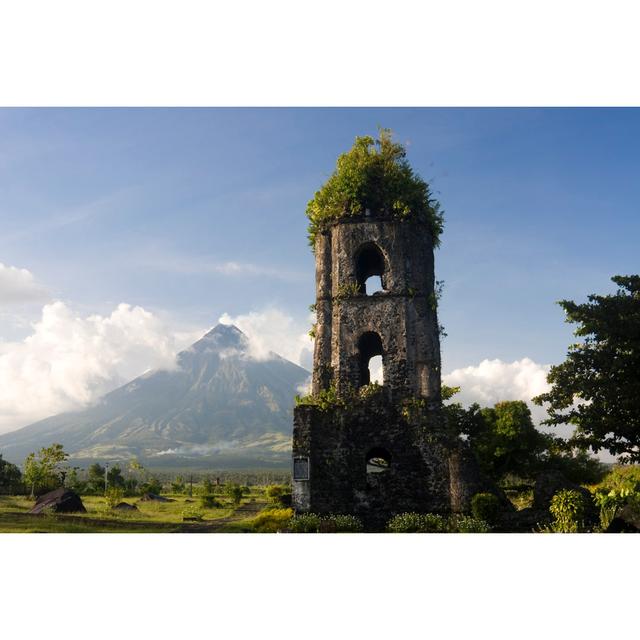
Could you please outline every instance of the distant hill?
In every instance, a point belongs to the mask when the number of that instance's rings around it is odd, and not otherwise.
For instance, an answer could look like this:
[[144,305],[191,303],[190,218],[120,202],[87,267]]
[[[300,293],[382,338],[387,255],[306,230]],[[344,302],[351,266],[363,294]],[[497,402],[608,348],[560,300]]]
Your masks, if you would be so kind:
[[218,325],[188,349],[178,354],[176,369],[148,372],[104,396],[94,405],[81,411],[60,414],[0,436],[0,451],[6,459],[20,463],[30,452],[55,442],[60,442],[78,463],[94,460],[114,461],[137,457],[153,466],[217,466],[221,468],[284,466],[288,464],[292,429],[292,409],[296,390],[310,376],[306,370],[275,354],[268,361],[249,358],[247,337],[235,326]]

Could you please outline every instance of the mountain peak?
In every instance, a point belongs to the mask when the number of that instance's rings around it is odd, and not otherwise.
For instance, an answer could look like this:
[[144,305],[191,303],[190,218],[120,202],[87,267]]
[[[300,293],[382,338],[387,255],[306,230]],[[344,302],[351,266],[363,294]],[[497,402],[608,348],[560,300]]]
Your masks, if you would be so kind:
[[203,336],[203,338],[222,337],[233,339],[238,339],[242,336],[245,336],[241,330],[234,325],[224,324],[220,323],[215,326]]
[[218,350],[233,349],[244,350],[247,345],[247,338],[245,334],[234,325],[218,324],[205,334],[202,338],[192,345],[192,349],[197,351],[205,349],[220,351]]

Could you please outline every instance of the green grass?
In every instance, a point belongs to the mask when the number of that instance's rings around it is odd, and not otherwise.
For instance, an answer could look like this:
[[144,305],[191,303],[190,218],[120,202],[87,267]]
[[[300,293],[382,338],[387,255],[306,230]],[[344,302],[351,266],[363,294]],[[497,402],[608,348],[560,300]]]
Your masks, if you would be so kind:
[[[241,512],[234,518],[236,507],[221,497],[221,501],[226,502],[219,508],[201,508],[198,497],[189,498],[183,495],[167,495],[176,501],[167,503],[150,501],[142,502],[136,497],[127,498],[123,500],[137,506],[138,512],[126,512],[114,511],[108,508],[104,498],[100,496],[83,496],[82,501],[88,513],[68,514],[52,514],[34,515],[27,513],[33,506],[33,501],[22,496],[0,496],[0,533],[40,532],[47,533],[95,533],[118,532],[124,533],[141,532],[148,533],[197,531],[202,530],[220,532],[250,531],[252,529],[244,524],[252,519],[245,518]],[[196,523],[183,522],[183,512],[193,507],[202,513],[203,521]],[[244,498],[239,506],[244,505],[253,500],[258,510],[264,505],[261,491],[253,492]]]

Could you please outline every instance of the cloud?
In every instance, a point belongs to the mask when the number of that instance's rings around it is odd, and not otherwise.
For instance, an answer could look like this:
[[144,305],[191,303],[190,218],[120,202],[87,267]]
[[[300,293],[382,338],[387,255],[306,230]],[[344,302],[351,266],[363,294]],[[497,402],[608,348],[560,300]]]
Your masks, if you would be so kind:
[[48,296],[44,287],[37,283],[32,273],[26,269],[5,265],[0,262],[0,305],[19,303],[25,303],[45,300]]
[[448,385],[461,387],[461,392],[455,397],[463,404],[467,405],[476,402],[483,406],[490,406],[500,401],[507,400],[521,400],[527,402],[532,411],[534,421],[538,422],[546,416],[544,408],[535,406],[531,402],[531,398],[544,392],[550,388],[546,378],[551,366],[547,364],[539,364],[528,358],[524,358],[509,364],[499,359],[485,359],[476,366],[470,366],[454,370],[443,377],[443,382]]
[[235,316],[225,313],[220,317],[219,322],[223,324],[232,324],[238,327],[247,337],[249,341],[249,355],[256,360],[267,360],[272,358],[275,353],[305,368],[310,369],[312,365],[313,344],[308,334],[309,329],[313,320],[313,315],[305,322],[295,320],[293,317],[275,308],[271,308],[261,311],[255,311],[247,314]]
[[170,368],[175,365],[175,354],[183,345],[181,340],[171,333],[155,315],[140,307],[120,303],[109,316],[92,315],[84,318],[76,316],[68,306],[60,301],[45,305],[40,320],[33,324],[31,335],[19,342],[0,342],[0,432],[8,431],[59,412],[83,408],[108,391],[152,368]]

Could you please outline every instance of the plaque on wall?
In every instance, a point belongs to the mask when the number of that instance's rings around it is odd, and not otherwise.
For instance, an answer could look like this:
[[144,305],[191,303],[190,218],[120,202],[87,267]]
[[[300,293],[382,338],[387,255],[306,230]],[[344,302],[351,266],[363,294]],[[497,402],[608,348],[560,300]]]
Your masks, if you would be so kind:
[[293,480],[309,480],[309,457],[297,457],[293,459]]

